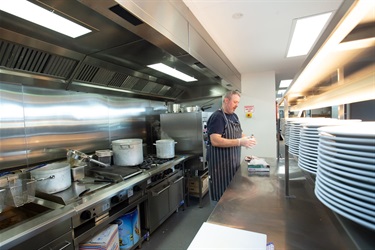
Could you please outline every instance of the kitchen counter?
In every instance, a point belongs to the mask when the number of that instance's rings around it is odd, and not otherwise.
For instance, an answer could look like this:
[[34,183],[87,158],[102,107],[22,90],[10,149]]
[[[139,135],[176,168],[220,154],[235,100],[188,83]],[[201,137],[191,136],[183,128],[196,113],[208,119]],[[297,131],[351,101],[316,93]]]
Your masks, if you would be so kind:
[[304,173],[299,169],[295,160],[290,158],[289,165],[290,180],[289,185],[289,195],[285,196],[284,165],[284,160],[271,159],[266,158],[267,163],[271,166],[270,174],[261,176],[248,173],[246,161],[243,163],[229,186],[209,217],[207,222],[239,229],[266,234],[268,242],[273,242],[275,249],[370,249],[374,242],[371,236],[373,232],[359,226],[334,213],[326,207],[314,196],[314,181],[311,176]]
[[151,182],[150,177],[154,174],[165,170],[180,163],[192,156],[189,155],[178,155],[173,161],[154,167],[128,179],[102,188],[97,190],[93,193],[89,192],[80,198],[68,205],[64,205],[41,198],[36,198],[32,205],[36,204],[46,208],[46,211],[36,216],[14,226],[1,230],[0,237],[0,249],[6,249],[15,246],[24,241],[30,239],[36,235],[57,225],[63,221],[71,218],[84,210],[89,206],[93,205],[105,199],[110,199],[115,194],[119,192],[126,192],[129,197],[133,193],[128,190],[132,190],[134,186],[143,181]]

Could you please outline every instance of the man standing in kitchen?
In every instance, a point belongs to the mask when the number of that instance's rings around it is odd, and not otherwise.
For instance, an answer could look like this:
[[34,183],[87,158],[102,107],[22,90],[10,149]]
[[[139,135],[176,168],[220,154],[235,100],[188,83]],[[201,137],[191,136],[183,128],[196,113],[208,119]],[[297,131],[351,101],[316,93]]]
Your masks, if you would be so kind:
[[210,199],[215,203],[218,201],[231,181],[236,172],[240,168],[241,160],[241,146],[248,147],[252,147],[256,145],[256,140],[252,137],[247,137],[243,132],[237,115],[234,113],[240,102],[240,93],[236,91],[228,91],[224,96],[222,102],[222,108],[213,112],[207,122],[207,132],[208,136],[207,151],[207,156],[209,176],[209,185]]

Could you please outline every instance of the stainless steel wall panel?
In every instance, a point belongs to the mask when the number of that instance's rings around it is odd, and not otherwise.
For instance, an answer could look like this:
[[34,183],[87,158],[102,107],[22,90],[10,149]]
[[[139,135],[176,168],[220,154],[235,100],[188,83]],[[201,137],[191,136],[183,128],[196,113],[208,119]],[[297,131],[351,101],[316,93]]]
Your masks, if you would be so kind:
[[112,97],[109,101],[109,121],[110,141],[127,138],[142,138],[144,143],[146,139],[145,114],[145,107],[149,106],[149,101],[140,100],[136,99],[126,99],[122,98]]
[[28,152],[29,164],[46,161],[57,158],[65,158],[66,154],[65,149],[71,148],[87,152],[94,151],[99,145],[108,147],[109,132],[108,129],[108,113],[107,98],[98,95],[37,88],[24,87],[25,124],[26,137]]
[[47,89],[10,84],[0,83],[0,137],[0,172],[7,170],[32,166],[39,163],[65,159],[66,155],[66,149],[71,148],[90,154],[99,149],[111,149],[111,141],[126,138],[142,138],[144,143],[148,141],[146,116],[160,113],[165,111],[164,103],[139,99],[132,99],[60,90]]
[[3,168],[10,168],[27,164],[26,151],[26,145],[24,123],[24,114],[22,90],[22,85],[12,85],[0,83],[0,170]]

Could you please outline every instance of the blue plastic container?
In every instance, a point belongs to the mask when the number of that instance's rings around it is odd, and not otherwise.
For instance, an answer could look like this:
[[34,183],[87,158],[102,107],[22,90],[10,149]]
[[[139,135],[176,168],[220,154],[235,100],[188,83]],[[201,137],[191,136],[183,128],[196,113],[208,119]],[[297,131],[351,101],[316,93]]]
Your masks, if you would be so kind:
[[139,216],[138,207],[135,208],[135,209],[118,218],[115,222],[118,226],[119,235],[120,247],[121,250],[127,250],[131,248],[136,244],[137,244],[140,238],[140,229]]

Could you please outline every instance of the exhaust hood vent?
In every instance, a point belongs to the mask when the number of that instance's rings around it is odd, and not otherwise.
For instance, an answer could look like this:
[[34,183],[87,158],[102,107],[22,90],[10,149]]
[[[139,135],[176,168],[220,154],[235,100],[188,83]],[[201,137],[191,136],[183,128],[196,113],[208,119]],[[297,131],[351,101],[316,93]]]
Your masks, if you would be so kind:
[[0,40],[0,66],[10,69],[23,71],[40,74],[57,77],[61,78],[66,79],[71,75],[74,69],[77,65],[78,61],[60,56],[55,55],[21,45]]
[[183,90],[179,88],[166,85],[140,78],[132,76],[112,70],[103,68],[99,66],[92,65],[87,63],[83,63],[78,71],[77,76],[73,79],[77,82],[82,82],[89,83],[93,85],[98,85],[107,87],[111,87],[113,90],[118,89],[130,91],[134,93],[141,93],[161,97],[165,97],[176,98],[183,93]]
[[143,21],[142,21],[126,10],[119,5],[116,5],[108,9],[110,10],[119,16],[135,26],[137,26],[143,23]]

